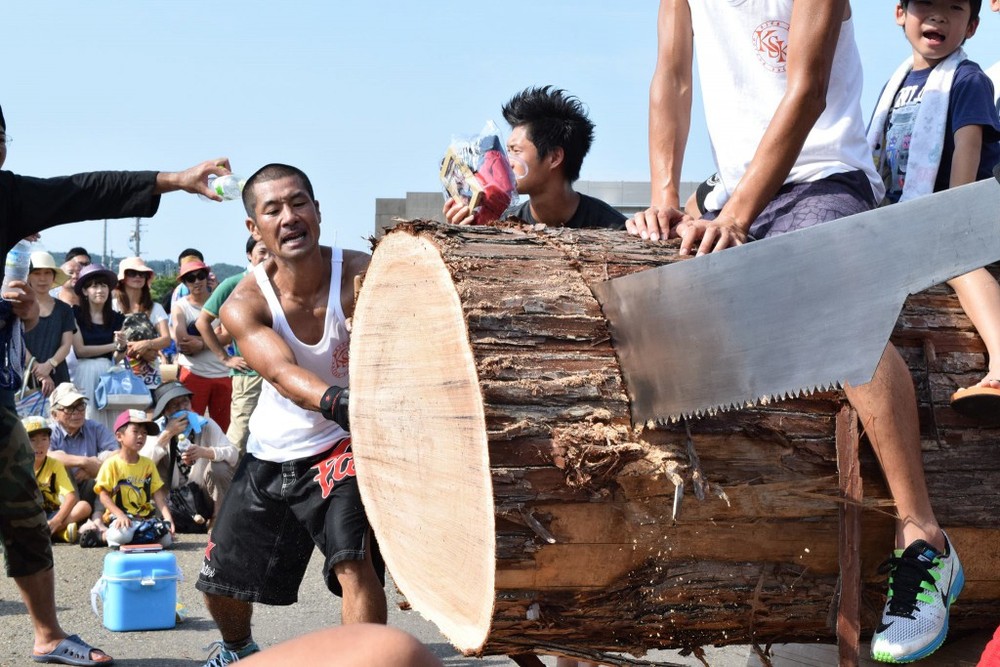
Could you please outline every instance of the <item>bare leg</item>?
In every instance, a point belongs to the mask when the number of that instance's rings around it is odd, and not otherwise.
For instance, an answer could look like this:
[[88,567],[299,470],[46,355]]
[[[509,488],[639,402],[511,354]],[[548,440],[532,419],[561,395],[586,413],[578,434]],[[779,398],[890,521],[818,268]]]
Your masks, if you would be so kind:
[[872,381],[864,385],[846,388],[847,397],[859,414],[864,429],[882,468],[898,512],[896,535],[896,548],[903,548],[917,539],[924,539],[942,552],[945,547],[944,537],[934,515],[928,495],[923,468],[915,393],[909,370],[894,346],[890,344],[883,355]]
[[[26,606],[34,628],[34,653],[40,655],[52,651],[67,634],[60,626],[57,620],[54,590],[54,569],[50,568],[31,575],[13,578],[16,585]],[[89,658],[103,662],[112,660],[103,651],[94,648]]]
[[341,616],[343,624],[362,623],[387,623],[387,607],[384,591],[374,570],[371,559],[371,550],[367,549],[365,561],[342,561],[334,565],[333,571],[341,586],[343,592]]
[[85,501],[78,501],[74,506],[70,513],[69,518],[69,523],[78,523],[85,522],[90,516],[92,509],[90,504]]
[[240,661],[250,667],[254,665],[278,667],[298,667],[304,665],[332,664],[330,656],[336,656],[335,663],[340,667],[442,667],[442,662],[414,638],[397,629],[371,624],[354,624],[315,632],[283,643]]
[[986,346],[989,359],[989,367],[987,375],[979,384],[1000,389],[1000,287],[986,269],[981,268],[953,279],[947,283],[954,289],[965,312],[969,317]]
[[243,641],[251,636],[251,625],[253,609],[252,603],[212,594],[204,593],[206,606],[217,625],[224,641],[232,643]]

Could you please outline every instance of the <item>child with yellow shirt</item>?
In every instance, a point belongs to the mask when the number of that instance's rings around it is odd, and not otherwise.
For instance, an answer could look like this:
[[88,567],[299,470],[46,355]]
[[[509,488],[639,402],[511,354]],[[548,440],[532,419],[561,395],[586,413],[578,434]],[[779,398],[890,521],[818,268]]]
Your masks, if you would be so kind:
[[52,430],[45,418],[37,416],[22,418],[22,423],[28,434],[34,454],[34,473],[43,498],[43,504],[53,541],[76,542],[78,538],[78,523],[87,519],[91,511],[91,504],[79,499],[68,473],[62,463],[48,456]]
[[[174,531],[163,483],[152,460],[139,454],[148,435],[158,435],[159,427],[140,410],[126,410],[119,415],[114,424],[115,436],[119,444],[119,451],[103,463],[96,478],[95,489],[106,509],[104,521],[108,526],[106,540],[110,547],[124,544],[145,544],[158,542],[164,546],[170,546]],[[157,518],[155,512],[158,507],[163,520]]]

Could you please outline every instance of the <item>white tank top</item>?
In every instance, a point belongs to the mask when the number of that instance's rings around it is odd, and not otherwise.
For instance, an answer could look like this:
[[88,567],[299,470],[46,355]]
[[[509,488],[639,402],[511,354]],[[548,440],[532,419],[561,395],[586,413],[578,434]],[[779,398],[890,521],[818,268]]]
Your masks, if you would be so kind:
[[[327,450],[335,443],[349,434],[337,424],[324,418],[319,412],[303,409],[284,397],[266,380],[262,385],[261,395],[249,422],[250,435],[246,449],[257,458],[278,463],[309,457]],[[296,337],[289,326],[262,262],[254,270],[254,276],[268,304],[272,318],[272,328],[290,346],[298,365],[316,375],[330,385],[345,387],[349,385],[348,362],[349,336],[340,300],[343,256],[342,248],[332,248],[330,287],[323,335],[316,345],[305,344]]]
[[[716,187],[705,202],[710,211],[721,209],[746,171],[786,89],[788,36],[793,0],[689,0],[701,88],[713,152],[721,179],[721,187]],[[883,199],[884,187],[874,168],[861,111],[862,65],[855,41],[853,19],[842,23],[829,84],[826,108],[810,133],[785,183],[811,182],[839,173],[863,169],[871,183],[876,201]]]

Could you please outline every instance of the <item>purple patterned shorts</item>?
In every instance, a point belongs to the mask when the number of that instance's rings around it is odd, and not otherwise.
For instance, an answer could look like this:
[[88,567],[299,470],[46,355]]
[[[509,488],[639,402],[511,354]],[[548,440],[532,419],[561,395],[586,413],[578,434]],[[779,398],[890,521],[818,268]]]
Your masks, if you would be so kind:
[[[805,228],[872,209],[876,204],[869,180],[863,171],[858,170],[833,175],[813,182],[785,184],[750,226],[748,239],[757,240]],[[703,219],[714,220],[719,211],[705,213]]]

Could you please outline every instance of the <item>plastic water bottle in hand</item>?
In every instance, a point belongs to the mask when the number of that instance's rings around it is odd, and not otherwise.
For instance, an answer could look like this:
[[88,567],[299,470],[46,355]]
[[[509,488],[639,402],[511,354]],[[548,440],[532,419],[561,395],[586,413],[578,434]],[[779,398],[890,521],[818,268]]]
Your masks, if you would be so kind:
[[31,244],[25,240],[21,240],[7,253],[5,263],[4,276],[2,284],[0,287],[0,293],[10,291],[9,284],[12,281],[26,281],[29,271],[30,266]]
[[[227,174],[222,176],[208,175],[208,184],[211,189],[225,201],[236,200],[241,199],[241,195],[245,180],[234,174]],[[212,201],[211,199],[202,195],[198,195],[207,201]]]

